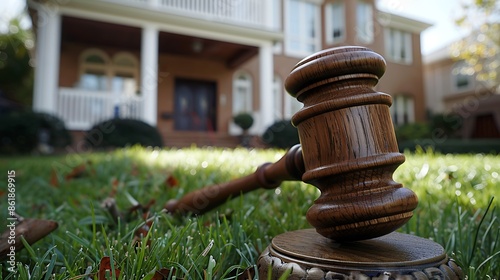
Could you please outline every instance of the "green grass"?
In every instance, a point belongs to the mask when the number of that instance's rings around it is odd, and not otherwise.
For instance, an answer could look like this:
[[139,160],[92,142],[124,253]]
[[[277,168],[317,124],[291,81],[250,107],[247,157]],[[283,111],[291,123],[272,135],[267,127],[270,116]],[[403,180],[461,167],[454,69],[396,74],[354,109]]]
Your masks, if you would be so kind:
[[[157,269],[165,268],[171,279],[234,279],[248,268],[255,268],[258,257],[273,237],[283,232],[310,227],[305,218],[306,211],[318,195],[317,188],[298,182],[286,182],[276,190],[259,190],[235,199],[204,215],[197,217],[175,217],[161,210],[168,199],[181,197],[189,191],[205,186],[238,178],[254,171],[259,164],[277,161],[285,153],[279,150],[213,149],[152,150],[134,147],[105,153],[48,157],[1,158],[2,182],[7,182],[7,170],[16,170],[16,212],[27,218],[50,219],[59,222],[59,228],[47,237],[17,253],[17,274],[8,274],[6,261],[0,262],[2,269],[1,279],[88,279],[88,275],[97,275],[101,257],[109,256],[114,267],[120,270],[120,279],[151,279]],[[421,151],[415,154],[406,154],[407,160],[395,173],[395,180],[418,193],[420,203],[414,216],[400,231],[432,239],[445,247],[449,255],[461,265],[469,279],[498,279],[500,275],[500,228],[498,198],[493,199],[500,188],[500,157],[492,155],[441,155]],[[117,221],[100,205],[108,196],[114,196],[118,208],[124,212],[131,207],[134,199],[143,205],[155,200],[150,209],[151,231],[138,243],[134,242],[135,232],[145,224],[141,213],[134,212]],[[66,181],[64,177],[80,164],[87,165],[83,176]],[[2,208],[0,214],[2,221],[7,219],[6,193],[0,196]],[[176,178],[180,185],[172,187],[165,183],[169,176]],[[60,183],[57,187],[50,183],[53,171]]]

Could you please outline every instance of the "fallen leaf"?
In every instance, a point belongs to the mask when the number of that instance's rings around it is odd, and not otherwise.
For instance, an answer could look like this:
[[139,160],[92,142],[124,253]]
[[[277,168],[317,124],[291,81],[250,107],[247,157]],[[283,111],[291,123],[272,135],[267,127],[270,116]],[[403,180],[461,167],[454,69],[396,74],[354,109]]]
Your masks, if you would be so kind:
[[[144,237],[146,237],[149,232],[151,228],[153,223],[153,219],[150,220],[146,221],[145,221],[144,225],[143,225],[137,229],[134,233],[134,237],[133,241],[134,243],[138,243],[141,242]],[[147,245],[150,245],[151,241],[152,240],[148,240]]]
[[[111,273],[112,269],[111,266],[111,262],[110,257],[106,256],[102,258],[101,258],[99,266],[98,276],[98,280],[106,280],[106,272],[108,271],[110,272],[110,276],[113,277],[113,273]],[[116,268],[115,267],[114,275],[116,279],[118,279],[120,274],[120,270]]]
[[152,206],[155,204],[156,200],[154,199],[150,199],[150,201],[144,206],[143,207],[143,211],[149,211],[149,210],[151,207]]
[[58,187],[59,185],[59,180],[55,169],[52,169],[50,183],[50,185],[54,187]]
[[173,269],[171,274],[171,270],[166,268],[161,268],[161,269],[156,271],[154,275],[151,279],[152,280],[161,280],[168,279],[169,275],[172,274],[172,276],[175,272],[175,269],[174,271]]
[[[140,212],[139,214],[149,213],[149,211],[152,205],[154,205],[156,201],[155,199],[151,199],[147,204],[143,205],[139,203],[136,204],[129,208],[129,212],[128,214],[130,215],[135,212]],[[147,217],[143,218],[146,219],[147,219]]]
[[[7,254],[11,252],[10,247],[14,245],[16,252],[24,248],[24,246],[21,240],[21,235],[26,240],[29,245],[33,244],[39,240],[46,236],[56,229],[58,226],[57,222],[49,220],[29,219],[25,219],[16,224],[16,219],[11,220],[7,221],[7,229],[0,237],[0,260],[7,259]],[[15,243],[13,244],[9,243],[9,237],[11,234],[11,230],[14,230],[15,236]]]
[[112,180],[111,184],[112,188],[110,193],[109,196],[110,197],[115,197],[117,193],[119,185],[120,185],[120,181],[115,177],[113,177]]
[[81,164],[77,166],[72,170],[72,171],[65,176],[65,179],[68,181],[73,179],[82,177],[85,172],[87,168],[85,164]]
[[171,174],[166,180],[166,185],[171,188],[178,186],[179,184],[178,180],[173,176]]

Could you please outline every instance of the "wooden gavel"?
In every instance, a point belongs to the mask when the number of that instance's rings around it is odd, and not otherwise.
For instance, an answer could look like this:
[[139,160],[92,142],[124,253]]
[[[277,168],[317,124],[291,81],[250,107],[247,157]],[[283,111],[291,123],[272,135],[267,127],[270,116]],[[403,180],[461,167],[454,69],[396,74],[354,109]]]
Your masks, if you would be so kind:
[[276,188],[283,180],[301,180],[316,186],[322,193],[307,212],[307,221],[322,235],[338,242],[353,241],[374,238],[390,233],[405,224],[412,216],[412,211],[416,208],[418,200],[415,194],[392,179],[393,172],[406,159],[399,152],[389,111],[392,101],[390,95],[378,92],[374,88],[385,71],[385,61],[380,55],[364,47],[340,47],[322,51],[304,59],[295,66],[286,80],[285,87],[289,93],[303,103],[304,107],[293,116],[292,123],[297,127],[301,144],[292,148],[277,163],[265,163],[252,174],[230,182],[201,189],[188,194],[179,200],[171,200],[164,206],[169,212],[201,214],[225,202],[228,198],[260,188]]

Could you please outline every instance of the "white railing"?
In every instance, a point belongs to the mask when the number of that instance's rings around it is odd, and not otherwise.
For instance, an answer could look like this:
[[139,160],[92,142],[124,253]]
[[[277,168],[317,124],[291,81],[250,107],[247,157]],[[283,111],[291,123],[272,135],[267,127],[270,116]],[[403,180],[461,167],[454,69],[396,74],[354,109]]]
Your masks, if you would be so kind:
[[156,9],[184,16],[193,17],[209,20],[242,25],[273,30],[280,30],[281,9],[279,0],[126,0],[139,4],[144,7]]
[[143,101],[141,96],[129,96],[117,95],[111,92],[100,92],[71,88],[60,88],[57,100],[57,114],[64,121],[67,128],[73,130],[89,130],[95,123],[115,117],[138,119],[143,119]]

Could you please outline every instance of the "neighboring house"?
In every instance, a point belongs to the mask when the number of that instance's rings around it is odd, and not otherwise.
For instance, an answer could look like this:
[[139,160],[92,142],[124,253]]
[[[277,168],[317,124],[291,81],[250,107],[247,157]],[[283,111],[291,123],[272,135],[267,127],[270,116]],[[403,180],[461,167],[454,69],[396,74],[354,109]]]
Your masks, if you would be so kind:
[[457,127],[460,137],[467,139],[474,138],[500,138],[500,94],[498,85],[495,87],[488,86],[486,82],[477,81],[474,73],[469,73],[464,66],[465,61],[458,61],[452,57],[450,47],[445,47],[424,57],[425,89],[427,102],[426,106],[430,115],[442,114],[446,117],[443,118],[452,128]]
[[37,40],[34,109],[55,114],[63,119],[70,130],[85,131],[98,121],[115,117],[136,118],[158,127],[167,146],[209,145],[230,146],[238,143],[235,135],[241,133],[232,122],[232,117],[239,112],[251,112],[256,121],[249,133],[259,135],[276,120],[289,119],[302,105],[285,93],[283,83],[293,66],[304,57],[322,49],[345,45],[364,45],[384,56],[388,63],[387,71],[376,89],[394,95],[394,104],[391,108],[395,124],[425,120],[425,106],[420,45],[420,34],[429,24],[376,10],[375,1],[347,0],[338,1],[316,0],[53,0],[30,0],[29,5]]

